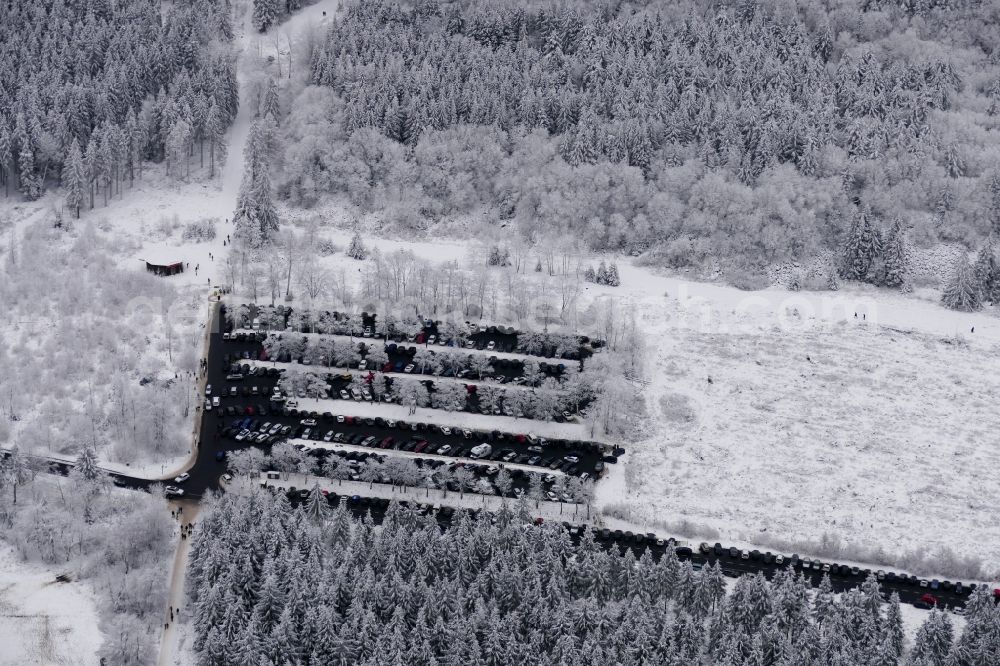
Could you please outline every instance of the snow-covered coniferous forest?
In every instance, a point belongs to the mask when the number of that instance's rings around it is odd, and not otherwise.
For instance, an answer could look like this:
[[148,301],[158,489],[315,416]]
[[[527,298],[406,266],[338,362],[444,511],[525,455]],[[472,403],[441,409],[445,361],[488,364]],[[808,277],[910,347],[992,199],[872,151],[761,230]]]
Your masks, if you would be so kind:
[[42,0],[0,4],[0,463],[0,662],[191,665],[638,664],[990,666],[1000,651],[1000,530],[992,518],[999,482],[1000,309],[1000,5],[990,0],[867,1],[517,0]]

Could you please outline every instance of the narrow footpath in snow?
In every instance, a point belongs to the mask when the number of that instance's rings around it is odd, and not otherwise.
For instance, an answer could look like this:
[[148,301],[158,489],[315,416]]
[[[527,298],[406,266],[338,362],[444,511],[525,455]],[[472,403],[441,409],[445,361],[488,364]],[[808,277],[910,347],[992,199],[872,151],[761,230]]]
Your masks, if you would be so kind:
[[183,629],[193,609],[187,607],[184,587],[189,556],[192,539],[190,535],[182,535],[181,530],[183,526],[192,525],[196,526],[199,504],[193,501],[176,501],[170,503],[172,511],[181,510],[176,516],[179,528],[177,535],[177,548],[173,561],[167,597],[167,606],[164,610],[164,629],[161,639],[158,666],[185,666],[182,656],[183,652],[181,642],[187,633]]

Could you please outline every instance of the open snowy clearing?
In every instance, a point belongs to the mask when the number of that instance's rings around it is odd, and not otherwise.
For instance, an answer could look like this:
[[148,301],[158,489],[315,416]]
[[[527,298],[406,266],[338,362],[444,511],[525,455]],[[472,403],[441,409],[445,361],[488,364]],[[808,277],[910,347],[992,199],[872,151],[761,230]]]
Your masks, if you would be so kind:
[[98,624],[96,607],[92,592],[85,586],[77,582],[60,583],[54,581],[59,572],[35,565],[19,562],[12,548],[0,544],[0,666],[75,666],[79,664],[97,664],[97,655],[102,639]]
[[992,397],[1000,393],[1000,381],[988,361],[1000,357],[998,320],[989,313],[962,314],[899,295],[793,294],[771,290],[749,294],[732,289],[643,276],[643,270],[629,267],[621,271],[650,343],[650,385],[645,395],[651,420],[649,437],[628,447],[625,474],[600,488],[599,501],[628,511],[634,520],[686,522],[695,530],[762,545],[810,551],[804,544],[827,541],[812,552],[820,556],[853,555],[889,562],[906,561],[903,555],[943,543],[986,560],[993,571],[999,564],[1000,529],[990,519],[986,500],[1000,489],[995,473],[1000,457],[991,445],[1000,422]]

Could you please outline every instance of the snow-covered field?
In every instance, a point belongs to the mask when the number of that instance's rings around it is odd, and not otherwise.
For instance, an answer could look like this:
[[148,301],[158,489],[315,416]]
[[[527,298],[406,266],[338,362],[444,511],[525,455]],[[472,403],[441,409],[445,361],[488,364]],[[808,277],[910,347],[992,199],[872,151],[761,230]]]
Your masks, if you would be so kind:
[[778,548],[814,542],[819,555],[861,555],[886,562],[915,565],[911,551],[931,555],[941,544],[986,561],[990,572],[1000,567],[1000,528],[990,518],[991,499],[1000,489],[997,477],[1000,379],[995,364],[1000,355],[1000,321],[990,311],[972,315],[945,311],[935,303],[871,291],[816,294],[771,290],[754,293],[651,276],[645,269],[623,268],[623,290],[640,308],[641,325],[649,340],[648,438],[630,444],[623,475],[598,487],[599,500],[626,510],[634,520],[688,522],[696,531]]
[[97,652],[102,639],[98,626],[96,606],[92,593],[88,587],[76,582],[62,583],[54,582],[58,571],[35,565],[18,562],[12,548],[0,544],[0,666],[73,666],[98,663]]

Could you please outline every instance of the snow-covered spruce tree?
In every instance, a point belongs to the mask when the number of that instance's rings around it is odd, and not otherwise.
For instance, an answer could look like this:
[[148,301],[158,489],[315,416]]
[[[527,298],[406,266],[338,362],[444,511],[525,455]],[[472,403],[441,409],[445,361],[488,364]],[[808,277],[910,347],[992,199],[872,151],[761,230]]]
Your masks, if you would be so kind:
[[980,250],[974,266],[974,275],[976,283],[980,290],[982,300],[995,304],[1000,301],[1000,260],[998,260],[994,244],[994,238],[991,236]]
[[253,0],[252,13],[252,23],[257,30],[262,33],[267,31],[277,20],[281,14],[281,8],[278,0]]
[[970,312],[978,310],[982,307],[982,298],[979,284],[977,284],[974,269],[963,251],[957,260],[954,272],[942,295],[942,302],[950,309]]
[[1000,239],[1000,169],[996,169],[992,173],[988,187],[989,193],[989,215],[991,222],[991,235]]
[[945,666],[952,647],[954,631],[949,614],[938,609],[933,609],[916,634],[914,645],[909,655],[908,664],[912,666]]
[[602,260],[600,263],[595,276],[595,281],[597,284],[606,285],[608,282],[608,270],[605,262]]
[[260,226],[262,236],[266,239],[270,239],[279,228],[278,216],[273,202],[270,178],[266,169],[261,168],[254,181],[253,192],[253,197],[257,210],[257,216]]
[[274,79],[270,77],[265,91],[261,105],[260,116],[273,122],[278,125],[280,118],[280,108],[278,88]]
[[596,272],[592,266],[588,266],[584,272],[584,280],[588,282],[596,282]]
[[901,220],[897,217],[893,222],[888,235],[882,257],[883,274],[880,280],[881,284],[888,287],[901,287],[905,284],[908,273],[908,251],[905,238],[905,233],[902,228]]
[[73,213],[74,217],[78,219],[80,215],[80,210],[85,200],[85,173],[82,155],[78,141],[74,139],[70,147],[70,151],[64,164],[62,176],[62,184],[65,191],[65,204]]
[[205,119],[205,133],[209,146],[209,178],[214,177],[217,162],[224,162],[226,158],[226,124],[218,106],[213,98]]
[[305,507],[306,514],[315,522],[320,525],[327,516],[330,508],[325,496],[322,491],[318,482],[314,484],[309,493]]
[[93,481],[103,473],[98,466],[98,461],[97,456],[93,448],[85,445],[75,460],[74,472],[84,479],[89,481]]
[[9,196],[10,167],[12,160],[11,135],[4,121],[0,118],[0,181],[4,186],[4,195]]
[[270,240],[279,229],[279,222],[273,199],[267,161],[267,153],[270,140],[270,128],[264,123],[254,123],[250,128],[247,145],[244,151],[246,163],[233,221],[238,235],[246,239],[255,239],[254,247]]
[[882,253],[882,239],[880,233],[874,224],[870,209],[866,206],[856,212],[843,249],[841,272],[843,278],[862,281],[871,281],[870,270],[876,260]]
[[898,593],[893,592],[889,599],[889,603],[886,608],[885,621],[885,639],[892,649],[892,653],[897,659],[902,656],[905,640],[900,601]]
[[607,270],[606,281],[606,285],[615,287],[620,286],[620,277],[616,263],[611,262]]
[[359,232],[356,232],[352,237],[351,242],[346,252],[347,256],[357,260],[363,260],[367,257],[368,251],[364,244]]
[[26,140],[21,143],[20,153],[18,153],[19,183],[19,188],[24,197],[30,201],[37,199],[41,193],[41,179],[35,171],[34,155],[29,142]]

